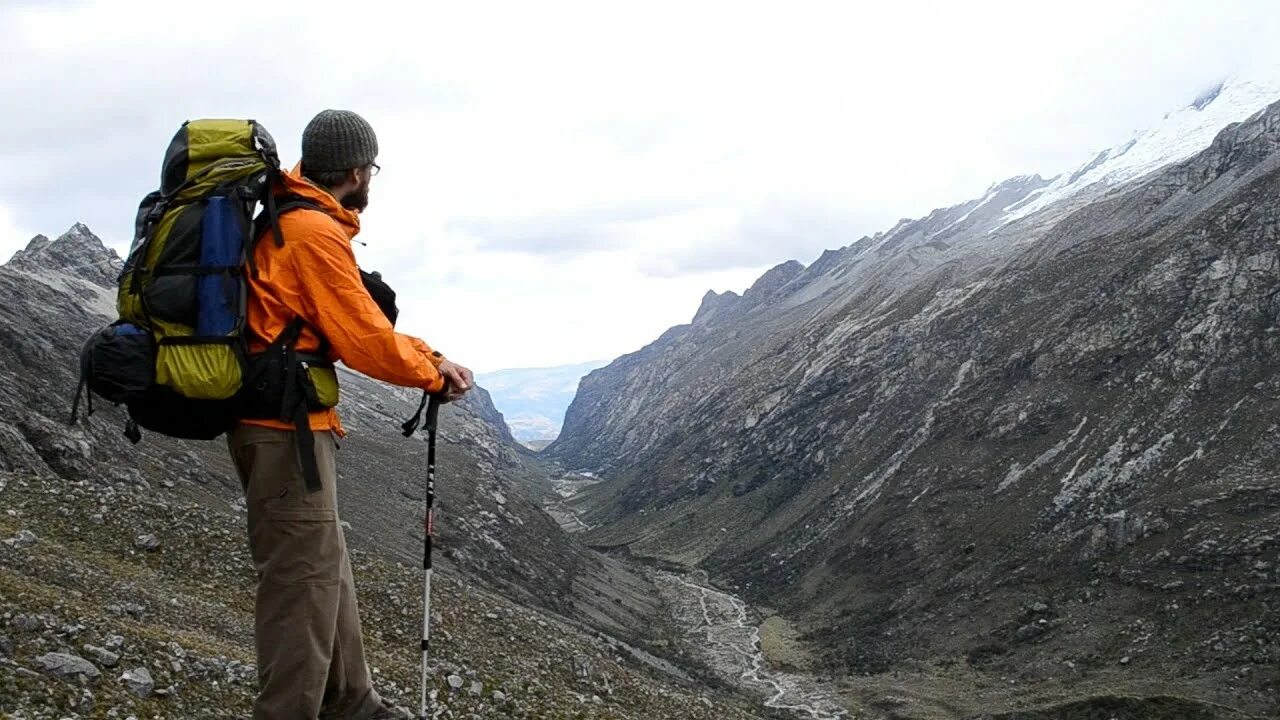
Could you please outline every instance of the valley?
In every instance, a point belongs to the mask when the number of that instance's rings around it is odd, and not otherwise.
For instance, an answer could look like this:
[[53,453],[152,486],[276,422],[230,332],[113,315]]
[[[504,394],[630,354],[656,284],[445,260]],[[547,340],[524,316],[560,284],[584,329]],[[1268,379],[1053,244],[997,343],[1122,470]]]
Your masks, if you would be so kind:
[[[434,717],[952,720],[1257,719],[1280,716],[1280,245],[1280,103],[1280,86],[1246,81],[1227,83],[1069,175],[1010,177],[978,197],[829,250],[810,264],[780,262],[741,294],[708,292],[692,320],[581,378],[556,440],[535,452],[550,436],[539,420],[519,439],[483,388],[441,412],[438,500],[441,653],[433,673]],[[244,544],[244,503],[224,446],[148,435],[135,447],[122,436],[124,412],[112,406],[66,424],[80,341],[111,318],[119,259],[80,223],[53,240],[39,235],[0,269],[0,697],[0,712],[12,717],[246,717],[256,673],[249,636],[253,579]],[[412,704],[426,444],[397,430],[418,396],[343,371],[339,503],[358,574],[378,676],[397,706]],[[566,379],[553,372],[545,387],[563,397]]]
[[584,544],[657,567],[706,573],[710,585],[786,619],[819,675],[837,677],[848,710],[901,718],[1086,717],[1094,711],[1121,717],[1273,717],[1280,713],[1280,537],[1273,531],[1280,519],[1280,331],[1280,234],[1280,90],[1272,80],[1236,79],[1060,178],[1020,176],[992,185],[984,196],[913,219],[827,252],[812,263],[784,262],[764,273],[743,294],[709,292],[691,320],[582,379],[560,435],[541,455],[566,467],[589,468],[602,481],[581,489],[572,502]]

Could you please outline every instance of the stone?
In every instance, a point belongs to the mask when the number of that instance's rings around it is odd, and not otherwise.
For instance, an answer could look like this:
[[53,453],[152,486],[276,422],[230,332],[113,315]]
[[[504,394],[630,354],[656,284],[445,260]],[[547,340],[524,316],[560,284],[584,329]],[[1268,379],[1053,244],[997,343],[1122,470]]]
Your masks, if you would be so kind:
[[159,549],[161,545],[160,540],[153,534],[141,534],[135,538],[134,545],[137,548],[149,552],[153,552]]
[[586,655],[575,655],[571,661],[573,672],[578,682],[583,683],[589,683],[595,671],[595,667],[594,663],[590,657]]
[[30,547],[38,542],[37,536],[29,530],[23,529],[18,532],[14,537],[4,540],[4,544],[17,549],[22,549]]
[[149,697],[154,693],[155,689],[154,681],[149,671],[146,667],[140,666],[127,671],[120,676],[120,681],[125,684],[129,691],[144,699]]
[[462,677],[456,674],[450,674],[446,679],[449,686],[452,691],[456,691],[461,689],[465,682]]
[[1048,630],[1047,625],[1039,623],[1030,623],[1019,628],[1014,634],[1015,641],[1027,641],[1043,634]]
[[98,668],[85,659],[74,654],[53,652],[41,656],[35,660],[46,673],[65,679],[83,677],[91,681],[96,680],[101,674]]
[[35,632],[41,629],[43,625],[39,618],[33,615],[22,614],[14,617],[11,622],[12,627],[17,631],[26,633]]
[[120,655],[107,649],[90,644],[84,644],[83,649],[86,654],[92,656],[97,663],[107,668],[113,668],[119,663]]

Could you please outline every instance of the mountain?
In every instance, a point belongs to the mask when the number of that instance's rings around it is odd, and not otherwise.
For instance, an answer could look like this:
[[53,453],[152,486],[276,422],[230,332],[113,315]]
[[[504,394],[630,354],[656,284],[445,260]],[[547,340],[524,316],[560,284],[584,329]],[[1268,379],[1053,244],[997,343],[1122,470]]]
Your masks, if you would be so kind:
[[[252,564],[247,557],[242,492],[223,442],[186,442],[147,432],[136,447],[122,437],[123,411],[99,400],[91,417],[68,425],[82,341],[115,317],[115,285],[122,263],[88,228],[78,224],[54,240],[39,235],[0,269],[0,540],[0,715],[18,717],[247,716],[255,679],[252,645]],[[438,671],[434,679],[445,712],[534,717],[661,717],[690,712],[701,718],[754,718],[744,698],[698,684],[688,674],[621,642],[654,643],[664,630],[650,582],[615,559],[599,556],[562,531],[541,506],[551,498],[546,469],[515,442],[483,388],[442,409],[437,479]],[[353,553],[371,657],[392,699],[416,705],[423,510],[426,457],[425,437],[402,438],[398,424],[417,407],[418,392],[389,387],[343,369],[340,411],[348,431],[339,451],[339,506]],[[120,674],[148,667],[155,687],[138,681],[122,682]],[[467,685],[462,691],[446,683],[451,676]]]
[[496,406],[502,410],[513,435],[519,441],[538,450],[554,440],[560,431],[565,412],[577,391],[579,380],[590,371],[606,365],[608,361],[592,361],[578,364],[541,368],[506,369],[477,375],[477,382],[488,390]]
[[[814,662],[846,677],[842,690],[851,703],[913,718],[1009,713],[1013,717],[1236,717],[1227,707],[1272,718],[1280,711],[1280,436],[1275,419],[1280,415],[1280,107],[1275,83],[1227,82],[1149,132],[1062,178],[1020,177],[995,185],[983,196],[827,252],[810,265],[780,264],[741,295],[708,293],[692,321],[583,378],[560,435],[544,455],[601,479],[571,499],[594,546],[700,570],[790,624]],[[1199,709],[1167,710],[1174,695]]]

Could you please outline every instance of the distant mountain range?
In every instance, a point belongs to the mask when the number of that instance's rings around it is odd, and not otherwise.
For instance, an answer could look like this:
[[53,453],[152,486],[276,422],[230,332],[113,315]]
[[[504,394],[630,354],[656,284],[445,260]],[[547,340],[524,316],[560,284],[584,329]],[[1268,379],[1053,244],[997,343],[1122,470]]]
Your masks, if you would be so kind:
[[503,414],[512,434],[517,440],[534,449],[540,449],[557,437],[563,423],[565,412],[577,391],[579,380],[588,373],[609,363],[608,359],[554,367],[506,369],[477,375],[477,382],[489,391],[495,405]]

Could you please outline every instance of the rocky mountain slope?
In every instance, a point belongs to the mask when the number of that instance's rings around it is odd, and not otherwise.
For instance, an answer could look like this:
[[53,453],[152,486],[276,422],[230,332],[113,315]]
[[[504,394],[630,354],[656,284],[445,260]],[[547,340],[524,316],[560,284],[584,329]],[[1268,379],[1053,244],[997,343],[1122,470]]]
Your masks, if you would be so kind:
[[[133,447],[121,434],[124,412],[99,401],[94,416],[74,427],[67,426],[80,346],[92,331],[114,319],[115,280],[121,261],[83,226],[78,224],[54,241],[39,236],[0,270],[0,337],[0,376],[11,390],[0,399],[0,469],[31,472],[53,471],[69,479],[128,477],[140,484],[176,483],[184,494],[234,504],[240,501],[240,488],[223,442],[184,442],[145,432],[142,443]],[[540,476],[513,440],[483,389],[461,402],[442,410],[439,490],[441,545],[452,562],[509,590],[553,605],[571,582],[575,551],[527,494],[540,485]],[[425,465],[425,433],[406,441],[397,426],[417,408],[419,393],[393,388],[342,370],[343,399],[339,409],[349,434],[340,447],[340,505],[355,543],[379,547],[408,559],[420,553]]]
[[[91,418],[67,425],[81,342],[114,317],[114,287],[121,260],[83,225],[53,240],[39,236],[0,269],[0,490],[0,539],[14,540],[0,549],[0,712],[22,717],[102,716],[111,707],[133,707],[129,712],[227,717],[207,707],[220,690],[231,687],[230,706],[242,708],[253,687],[250,611],[251,566],[246,557],[242,492],[222,442],[185,442],[147,433],[136,447],[122,437],[123,411],[99,401]],[[640,689],[619,711],[599,688],[556,686],[573,655],[631,652],[593,639],[597,629],[634,641],[653,643],[657,606],[646,580],[572,541],[540,507],[549,492],[544,469],[513,438],[483,389],[442,410],[437,484],[438,508],[437,573],[445,587],[439,603],[447,631],[453,616],[478,640],[443,651],[454,663],[508,678],[507,695],[531,683],[544,698],[530,704],[494,705],[489,679],[482,695],[458,694],[466,711],[521,717],[645,717],[693,702],[694,686],[686,678],[670,690],[671,677],[637,662],[612,677],[615,684],[628,672]],[[404,439],[398,425],[417,406],[418,394],[373,382],[344,370],[341,413],[349,433],[339,452],[339,502],[350,546],[362,551],[359,590],[369,597],[374,633],[411,633],[419,590],[426,436]],[[73,654],[111,675],[84,642],[106,650],[110,635],[126,637],[122,659],[145,664],[161,689],[169,682],[183,698],[124,703],[128,688],[113,677],[85,684],[73,676],[54,682],[40,661],[50,653]],[[222,660],[196,668],[172,669],[171,643],[214,651]],[[407,693],[415,659],[411,642],[383,667],[399,666],[401,693]],[[737,700],[711,694],[706,701],[722,711],[734,715]],[[134,544],[139,535],[155,536],[159,549]],[[144,617],[126,610],[134,605],[149,608]],[[85,687],[99,698],[84,700]]]
[[[1069,183],[1024,176],[994,186],[984,197],[913,220],[824,255],[808,267],[792,262],[775,267],[742,295],[709,293],[692,322],[585,378],[548,456],[603,477],[576,500],[589,543],[709,571],[724,585],[798,623],[819,664],[846,675],[846,696],[897,717],[951,717],[1052,706],[1101,713],[1108,697],[1134,696],[1135,717],[1191,717],[1157,712],[1157,697],[1178,696],[1212,716],[1231,716],[1221,705],[1270,718],[1280,714],[1280,364],[1280,106],[1274,105],[1218,132],[1206,147],[1174,132],[1166,159],[1107,176],[1107,156],[1072,176],[1095,180],[1023,214],[1016,210]],[[1227,86],[1172,120],[1185,121],[1249,90]]]

